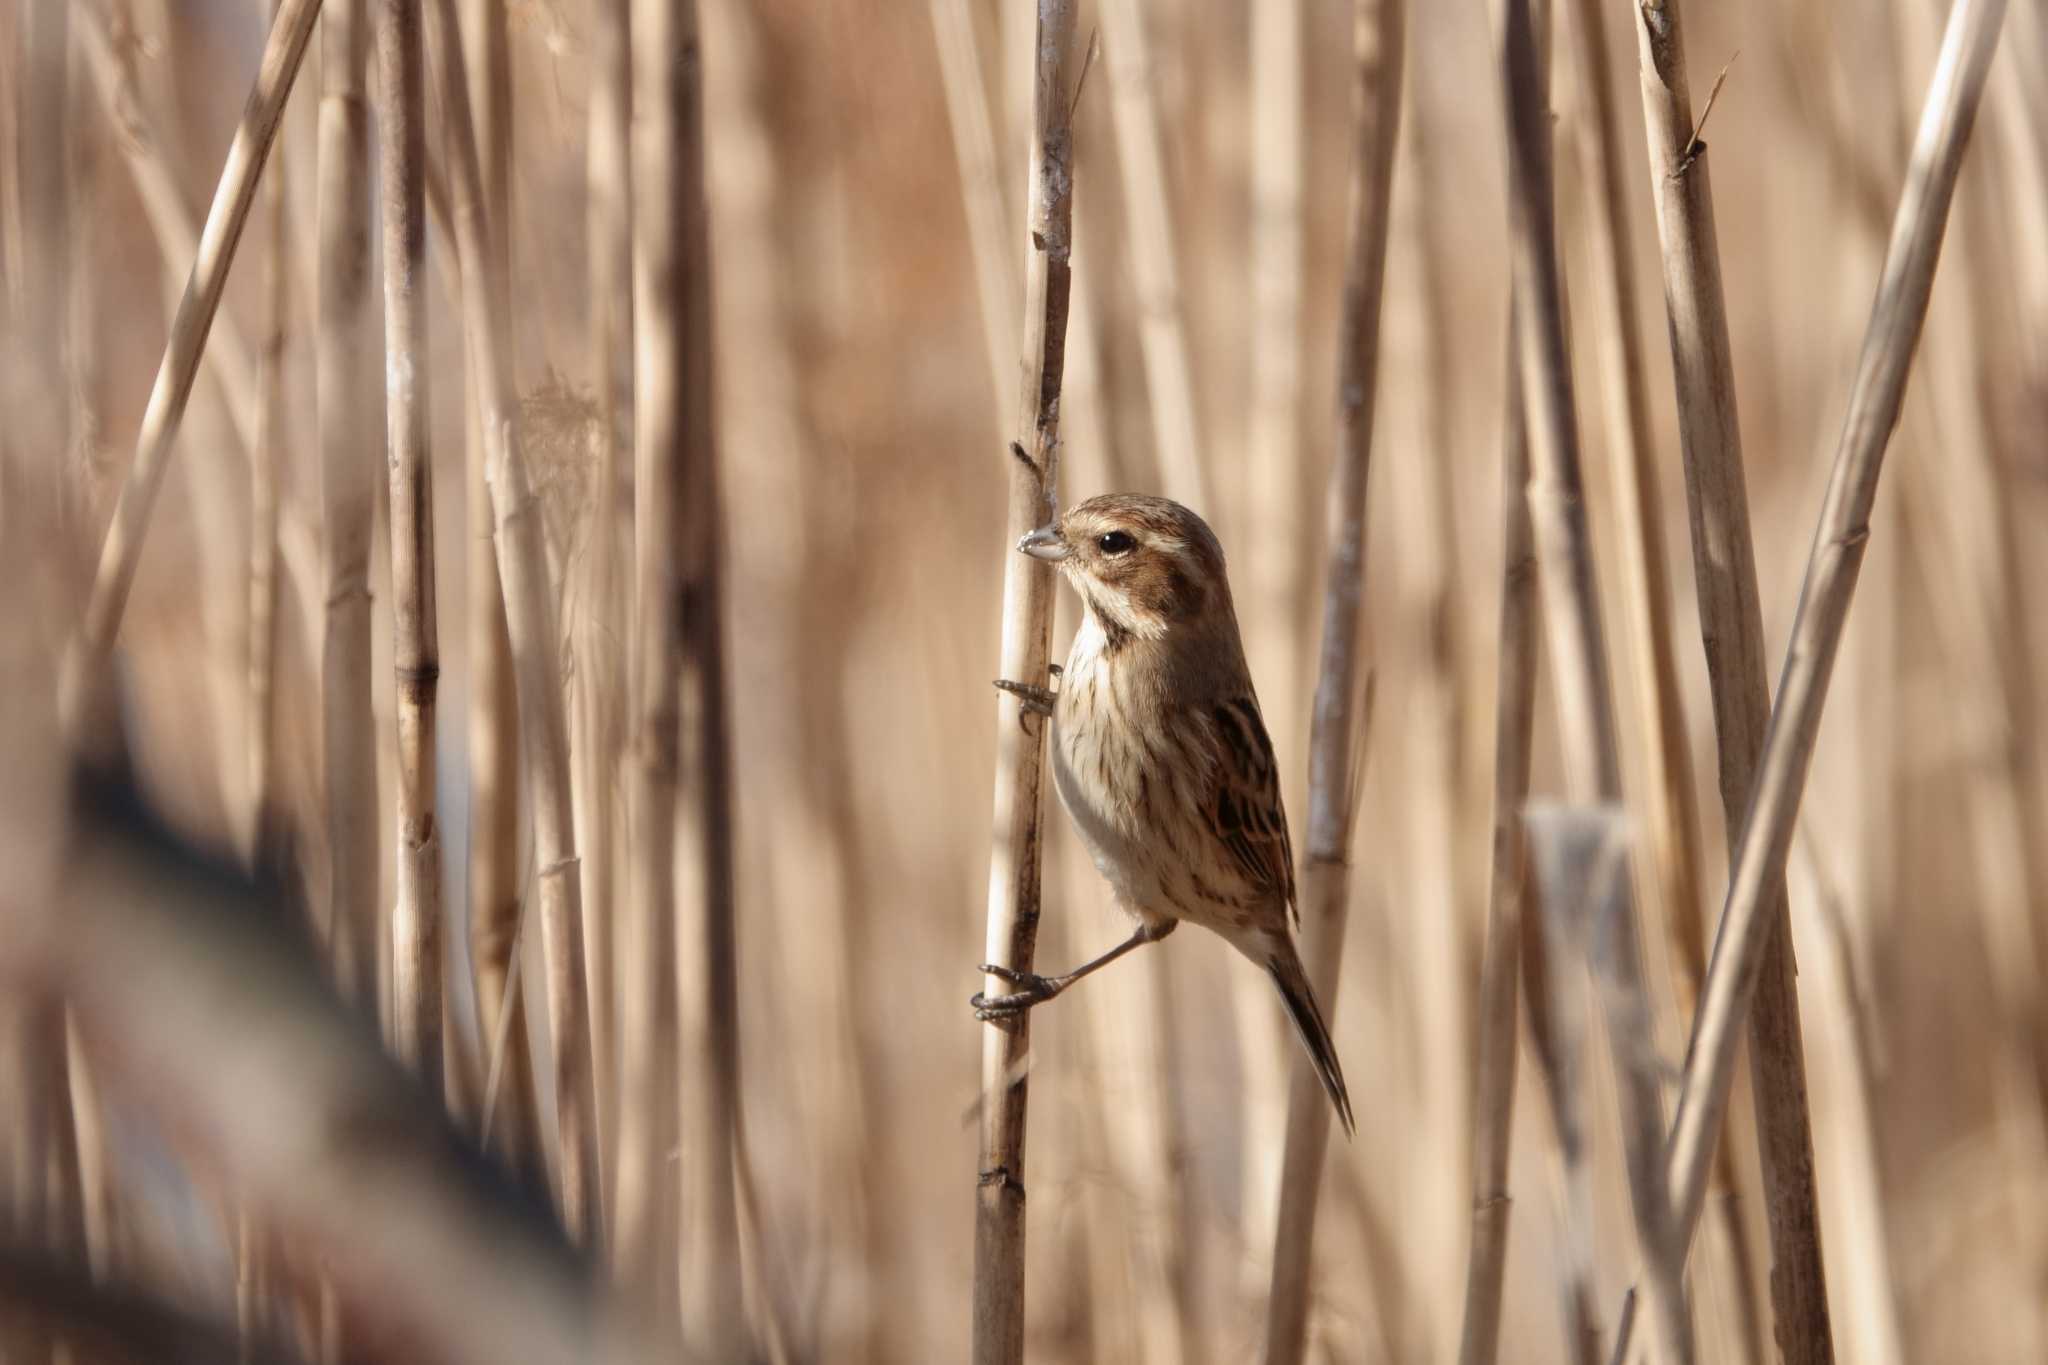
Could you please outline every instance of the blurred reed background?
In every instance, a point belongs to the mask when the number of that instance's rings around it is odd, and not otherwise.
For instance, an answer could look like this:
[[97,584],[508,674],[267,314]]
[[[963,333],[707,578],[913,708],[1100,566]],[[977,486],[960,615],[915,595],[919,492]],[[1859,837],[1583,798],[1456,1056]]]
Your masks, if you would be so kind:
[[[162,498],[116,521],[164,421],[144,417],[271,18],[270,0],[16,0],[0,9],[0,618],[5,618],[6,1359],[160,1359],[163,1313],[284,1359],[500,1359],[487,1325],[506,1302],[582,1324],[601,1300],[546,1258],[564,1237],[605,1250],[639,1318],[710,1359],[916,1361],[960,1359],[969,1330],[989,820],[1037,16],[1024,0],[283,0],[279,31],[312,25],[162,482]],[[1878,1363],[2040,1360],[2048,1352],[2048,35],[2036,5],[2015,5],[1986,84],[1788,862],[1833,1355]],[[1332,1361],[1480,1359],[1468,1333],[1478,1162],[1502,1151],[1476,1098],[1495,817],[1504,463],[1523,438],[1511,421],[1508,180],[1496,30],[1481,2],[1412,6],[1379,70],[1400,73],[1366,503],[1360,674],[1366,674],[1335,1032],[1357,1106],[1356,1139],[1329,1143],[1312,1220],[1305,1358]],[[1360,168],[1353,7],[1339,0],[1092,0],[1064,66],[1073,104],[1073,307],[1067,333],[1059,497],[1163,491],[1217,528],[1284,776],[1297,850],[1306,833],[1341,331]],[[1273,1303],[1289,1073],[1295,1064],[1262,976],[1208,935],[1177,935],[1036,1013],[1031,1038],[1026,1285],[1028,1355],[1039,1361],[1254,1359]],[[1614,1055],[1660,1083],[1667,1124],[1730,865],[1630,4],[1556,4],[1549,53],[1559,257],[1648,996]],[[1788,634],[1946,7],[1931,0],[1684,7],[1694,110],[1714,91],[1707,140],[1759,599],[1773,686]],[[312,929],[333,981],[431,1083],[470,1146],[550,1193],[565,1232],[523,1231],[530,1280],[436,1262],[411,1221],[439,1215],[373,1158],[390,1141],[356,1123],[296,1127],[249,1029],[371,1066],[304,977],[186,1027],[203,958],[62,908],[95,895],[91,804],[67,826],[57,734],[60,660],[71,659],[64,721],[185,838],[267,878]],[[1599,1358],[1641,1264],[1609,1067],[1556,1072],[1524,1044],[1504,1183],[1507,1219],[1498,1359]],[[1824,1359],[1806,1320],[1775,1347],[1769,1214],[1747,1067],[1740,1068],[1687,1279],[1700,1360]],[[1126,932],[1058,810],[1048,810],[1039,963],[1090,957]],[[1539,648],[1529,793],[1562,796],[1575,758],[1559,734],[1555,647]],[[94,588],[110,524],[126,536],[133,592]],[[1582,1113],[1583,1153],[1563,1160],[1553,1104]],[[162,971],[163,1039],[129,986]],[[176,883],[168,871],[103,892],[107,907]],[[1599,1012],[1554,978],[1557,1017]]]

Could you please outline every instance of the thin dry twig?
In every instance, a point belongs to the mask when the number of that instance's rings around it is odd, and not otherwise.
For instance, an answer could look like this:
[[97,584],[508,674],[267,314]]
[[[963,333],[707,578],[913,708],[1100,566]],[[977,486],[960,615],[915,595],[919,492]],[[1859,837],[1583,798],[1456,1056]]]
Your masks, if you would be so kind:
[[[1323,605],[1322,644],[1310,742],[1309,806],[1301,911],[1303,956],[1328,1020],[1336,1016],[1350,874],[1348,854],[1361,765],[1356,754],[1368,475],[1377,402],[1381,305],[1391,218],[1392,171],[1398,136],[1406,21],[1403,0],[1359,0],[1354,12],[1354,106],[1357,118],[1349,220],[1349,251],[1338,358],[1339,432],[1328,496],[1330,535]],[[1299,1054],[1293,1060],[1264,1355],[1270,1365],[1293,1365],[1306,1351],[1314,1220],[1328,1137],[1329,1111],[1313,1071]]]
[[[1073,164],[1071,126],[1075,20],[1072,0],[1039,0],[1034,80],[1019,442],[1003,457],[1008,475],[1000,677],[1034,683],[1048,674],[1054,576],[1049,566],[1012,551],[1017,540],[1056,516],[1060,401],[1071,287]],[[1030,1052],[1030,1013],[986,1021],[982,1034],[982,1105],[978,1148],[972,1358],[976,1365],[1015,1365],[1023,1359],[1025,1212],[1024,1164],[1028,1085],[1019,1064]],[[1027,718],[1018,699],[1005,691],[997,704],[997,762],[986,942],[987,961],[1018,972],[1033,967],[1040,902],[1046,721]],[[990,976],[983,989],[998,992],[1003,984]]]

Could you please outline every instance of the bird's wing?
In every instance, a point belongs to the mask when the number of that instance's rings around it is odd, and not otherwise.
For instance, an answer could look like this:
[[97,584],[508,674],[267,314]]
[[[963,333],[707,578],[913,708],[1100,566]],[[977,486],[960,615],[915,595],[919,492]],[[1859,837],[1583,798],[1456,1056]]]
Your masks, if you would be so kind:
[[1211,708],[1212,764],[1202,812],[1209,827],[1241,873],[1258,889],[1283,894],[1298,922],[1292,852],[1273,749],[1255,698],[1246,693]]

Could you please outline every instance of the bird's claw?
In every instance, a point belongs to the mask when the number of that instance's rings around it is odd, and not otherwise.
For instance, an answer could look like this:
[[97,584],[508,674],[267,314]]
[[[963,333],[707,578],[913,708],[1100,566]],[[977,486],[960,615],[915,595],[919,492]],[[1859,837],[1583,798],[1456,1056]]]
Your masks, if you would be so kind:
[[1050,688],[998,678],[993,684],[998,689],[1018,697],[1024,713],[1044,717],[1051,717],[1054,713],[1056,693]]
[[969,1000],[977,1019],[985,1022],[1013,1017],[1057,995],[1065,983],[1058,980],[993,964],[981,964],[980,971],[1019,988],[1015,993],[991,996],[978,992]]

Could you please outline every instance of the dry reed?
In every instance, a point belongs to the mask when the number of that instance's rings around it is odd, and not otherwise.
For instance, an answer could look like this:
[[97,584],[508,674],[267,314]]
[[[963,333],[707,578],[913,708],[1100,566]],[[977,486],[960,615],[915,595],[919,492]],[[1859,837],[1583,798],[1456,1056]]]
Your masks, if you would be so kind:
[[1523,947],[1527,873],[1526,831],[1520,812],[1529,792],[1537,662],[1536,573],[1527,491],[1529,466],[1519,358],[1509,355],[1501,480],[1502,586],[1499,611],[1492,833],[1488,908],[1479,988],[1472,1165],[1472,1230],[1458,1360],[1461,1365],[1491,1365],[1497,1358],[1512,1195],[1508,1184],[1517,1057],[1517,1007]]
[[[520,857],[519,714],[486,471],[487,441],[478,354],[465,333],[466,424],[466,630],[468,686],[469,847],[468,878],[469,940],[485,1071],[502,1076],[498,1104],[486,1110],[486,1134],[514,1165],[538,1174],[548,1143],[544,1138],[524,993],[514,989],[513,959],[519,948],[523,879]],[[502,226],[490,238],[481,277],[462,270],[462,291],[486,290],[505,317],[510,315],[510,171],[513,145],[506,7],[495,0],[471,0],[463,8],[465,65],[476,132],[486,219]],[[442,165],[455,160],[444,119]]]
[[1826,691],[1869,534],[1869,515],[1926,307],[1953,189],[2005,8],[2001,0],[1966,0],[1952,12],[1921,120],[1831,477],[1789,642],[1786,663],[1747,807],[1670,1145],[1674,1207],[1688,1229],[1697,1216],[1714,1118],[1725,1101],[1738,1024],[1754,988],[1769,930],[1772,884],[1781,879]]
[[[1519,298],[1517,339],[1529,410],[1531,516],[1568,786],[1580,801],[1619,802],[1621,783],[1615,718],[1586,520],[1555,230],[1547,88],[1538,57],[1548,44],[1536,34],[1529,0],[1506,0],[1498,20],[1499,59],[1509,159],[1512,278]],[[1681,1283],[1682,1256],[1672,1232],[1664,1175],[1655,1139],[1663,1124],[1659,1094],[1647,1069],[1633,1065],[1629,1050],[1641,1041],[1610,1030],[1636,1234],[1648,1266],[1648,1295],[1660,1357],[1672,1365],[1692,1360],[1692,1326]],[[1607,930],[1615,937],[1605,960],[1621,979],[1615,990],[1629,997],[1640,996],[1641,953],[1632,893],[1626,893]]]
[[387,0],[379,8],[376,44],[380,88],[379,157],[383,244],[390,519],[399,768],[396,833],[397,897],[392,926],[392,1015],[388,1032],[398,1056],[422,1077],[430,1094],[440,1095],[443,1064],[441,843],[435,792],[439,658],[426,362],[424,157],[425,90],[418,6],[408,0]]
[[[1051,566],[1013,552],[1019,538],[1056,517],[1061,387],[1071,287],[1073,160],[1071,121],[1076,92],[1073,8],[1069,0],[1039,0],[1033,86],[1024,328],[1018,441],[1002,456],[1008,472],[1000,678],[1036,685],[1048,675],[1054,584]],[[983,1024],[971,1352],[975,1365],[1015,1365],[1024,1358],[1025,1145],[1030,1011]],[[986,961],[1018,973],[1033,967],[1040,905],[1045,719],[1026,717],[1021,700],[1005,692],[997,702],[997,763],[987,918]],[[998,993],[1002,983],[991,975],[983,989]]]
[[439,85],[449,123],[452,207],[463,278],[464,325],[475,363],[499,571],[514,662],[525,770],[533,810],[535,875],[546,965],[546,999],[560,1151],[559,1195],[565,1220],[580,1243],[597,1243],[600,1186],[595,1127],[596,1109],[566,722],[560,690],[554,594],[548,579],[544,529],[516,429],[507,315],[488,290],[474,287],[487,279],[493,238],[505,226],[490,224],[452,0],[432,0],[426,13],[428,39],[439,56]]
[[[1364,669],[1360,619],[1364,585],[1367,492],[1377,400],[1381,303],[1391,219],[1390,204],[1405,55],[1406,15],[1402,0],[1358,0],[1353,21],[1355,146],[1350,194],[1348,259],[1338,358],[1339,432],[1328,492],[1329,543],[1322,614],[1322,639],[1309,751],[1309,801],[1300,911],[1304,962],[1326,1018],[1335,1020],[1348,905],[1348,859],[1358,774],[1359,694]],[[1307,1345],[1313,1235],[1330,1115],[1312,1068],[1296,1053],[1292,1065],[1265,1337],[1268,1365],[1288,1365],[1303,1358]]]
[[[1653,196],[1659,228],[1701,625],[1714,708],[1723,807],[1729,829],[1740,829],[1770,711],[1762,626],[1706,147],[1692,118],[1678,3],[1640,6],[1637,27]],[[1833,1360],[1813,1166],[1813,1146],[1787,906],[1781,885],[1769,914],[1774,923],[1748,1024],[1755,1119],[1773,1264],[1770,1280],[1778,1343],[1790,1365],[1812,1365]]]

